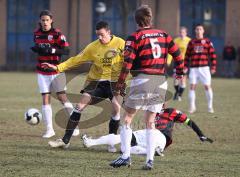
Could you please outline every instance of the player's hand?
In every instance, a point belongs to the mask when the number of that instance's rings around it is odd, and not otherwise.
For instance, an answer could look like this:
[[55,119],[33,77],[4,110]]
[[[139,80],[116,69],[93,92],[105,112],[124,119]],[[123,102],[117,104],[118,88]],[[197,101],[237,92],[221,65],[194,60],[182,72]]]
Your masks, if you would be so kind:
[[126,87],[126,83],[117,83],[115,88],[114,95],[115,96],[121,95],[123,98],[126,94],[126,90],[125,92]]
[[38,53],[39,53],[39,49],[41,49],[37,46],[34,46],[30,48],[33,52]]
[[215,69],[211,69],[211,74],[215,74],[216,72],[216,70]]
[[184,74],[187,74],[188,70],[188,68],[184,68],[183,71]]
[[39,46],[39,53],[42,54],[47,55],[54,54],[56,51],[56,49],[51,47],[52,46],[46,45],[42,45],[44,46]]
[[206,142],[213,143],[213,140],[207,137],[203,136],[199,137],[202,142]]
[[57,66],[51,64],[44,62],[46,63],[42,63],[41,66],[42,68],[47,69],[52,69],[56,71],[57,70]]
[[180,75],[176,74],[175,77],[175,79],[179,80],[183,79],[183,75]]

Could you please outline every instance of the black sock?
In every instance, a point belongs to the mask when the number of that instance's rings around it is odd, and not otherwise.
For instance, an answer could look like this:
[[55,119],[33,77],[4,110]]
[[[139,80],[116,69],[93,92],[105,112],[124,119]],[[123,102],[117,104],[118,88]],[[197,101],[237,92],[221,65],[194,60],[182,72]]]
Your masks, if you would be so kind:
[[65,144],[68,144],[72,136],[74,130],[77,126],[80,120],[81,114],[82,113],[73,111],[70,117],[66,128],[64,137],[62,139]]
[[118,128],[119,128],[120,120],[113,120],[112,117],[109,123],[109,134],[117,134]]
[[185,88],[179,87],[178,91],[178,95],[181,96],[182,96],[183,93]]
[[189,119],[188,126],[190,126],[192,128],[199,137],[204,136],[202,132],[199,127],[198,127],[194,121],[190,120]]
[[175,91],[178,92],[179,88],[179,86],[178,85],[174,85]]
[[174,85],[175,91],[174,98],[172,99],[176,100],[178,95],[179,86],[178,85]]

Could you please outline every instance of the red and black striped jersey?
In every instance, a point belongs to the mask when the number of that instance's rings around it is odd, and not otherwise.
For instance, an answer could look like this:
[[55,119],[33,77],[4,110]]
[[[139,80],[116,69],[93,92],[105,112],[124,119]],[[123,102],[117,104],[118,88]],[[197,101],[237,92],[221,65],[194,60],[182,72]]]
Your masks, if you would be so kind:
[[161,112],[156,115],[155,121],[155,125],[156,129],[160,130],[166,137],[168,142],[167,143],[168,145],[171,144],[172,140],[172,133],[174,125],[175,122],[180,123],[184,123],[187,119],[187,115],[184,113],[183,113],[180,111],[173,108],[165,108],[167,109],[163,109]]
[[193,39],[189,42],[186,53],[184,63],[185,67],[198,67],[211,66],[211,70],[216,70],[216,55],[215,50],[211,41],[207,38],[202,38],[204,39]]
[[[69,44],[66,40],[65,36],[63,35],[59,29],[51,28],[52,29],[48,31],[44,31],[40,28],[34,31],[34,42],[36,46],[49,47],[50,47],[57,50],[60,49],[62,49],[69,46]],[[41,67],[41,63],[46,62],[54,65],[58,65],[60,63],[61,55],[60,55],[56,53],[52,54],[46,54],[48,55],[40,54],[38,55],[37,72],[42,74],[45,75],[53,75],[57,73],[58,72],[48,69],[44,69]]]
[[176,68],[177,74],[181,75],[183,72],[184,63],[179,49],[173,41],[172,37],[165,32],[157,29],[145,28],[138,30],[128,37],[125,43],[124,56],[124,61],[122,71],[119,78],[119,83],[123,83],[125,80],[129,71],[134,75],[138,73],[141,73],[157,75],[165,75],[165,67],[168,53],[172,55],[174,59]]

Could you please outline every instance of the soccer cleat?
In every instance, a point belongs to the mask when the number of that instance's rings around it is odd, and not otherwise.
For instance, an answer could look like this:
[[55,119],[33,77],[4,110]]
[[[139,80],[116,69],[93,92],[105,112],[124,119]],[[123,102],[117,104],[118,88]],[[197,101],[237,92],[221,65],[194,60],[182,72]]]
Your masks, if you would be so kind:
[[182,97],[180,96],[178,96],[177,99],[177,101],[182,101]]
[[84,147],[88,148],[91,147],[91,142],[90,144],[91,139],[86,136],[88,135],[84,134],[81,138],[83,141],[83,143]]
[[192,114],[196,112],[196,108],[190,108],[189,111],[190,114]]
[[178,96],[178,93],[176,91],[173,98],[173,100],[177,100]]
[[163,151],[159,146],[157,147],[156,147],[155,151],[155,155],[158,156],[162,156],[163,157],[164,156]]
[[148,162],[141,168],[144,170],[149,170],[153,169],[153,160],[148,160]]
[[78,136],[80,133],[79,129],[77,128],[75,128],[73,132],[72,136]]
[[208,108],[208,112],[210,113],[214,113],[214,109],[212,108]]
[[122,166],[126,166],[130,167],[131,165],[131,160],[129,156],[127,159],[123,159],[121,156],[119,157],[115,160],[110,163],[109,165],[115,168],[117,168]]
[[49,141],[48,143],[50,147],[55,148],[62,148],[67,149],[70,145],[70,143],[66,144],[64,143],[62,139],[58,139],[54,141]]
[[108,147],[108,152],[113,153],[117,152],[117,150],[114,146],[110,145]]
[[56,135],[55,134],[55,133],[53,129],[49,129],[43,134],[42,138],[50,138]]
[[206,141],[210,143],[213,143],[213,140],[207,137],[203,136],[199,137],[202,142],[205,142]]

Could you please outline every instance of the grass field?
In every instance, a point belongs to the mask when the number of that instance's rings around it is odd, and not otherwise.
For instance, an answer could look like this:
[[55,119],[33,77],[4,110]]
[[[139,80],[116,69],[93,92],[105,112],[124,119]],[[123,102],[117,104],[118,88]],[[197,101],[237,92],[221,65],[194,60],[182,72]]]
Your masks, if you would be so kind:
[[[29,107],[41,108],[41,98],[38,92],[35,73],[8,73],[2,72],[0,75],[0,84],[1,88],[0,95],[0,177],[54,177],[83,176],[87,177],[98,176],[110,177],[111,176],[120,177],[130,176],[135,177],[150,176],[195,177],[202,176],[210,177],[214,176],[219,177],[240,177],[240,114],[239,116],[240,95],[239,91],[240,85],[240,80],[234,79],[213,79],[214,101],[215,114],[211,114],[207,113],[207,108],[205,94],[201,85],[198,86],[197,93],[197,112],[190,116],[199,126],[205,134],[216,141],[212,144],[200,142],[192,130],[182,125],[175,126],[174,135],[174,143],[165,152],[165,157],[155,157],[155,168],[151,171],[142,171],[141,168],[146,158],[142,156],[133,156],[133,165],[129,168],[113,169],[108,165],[110,161],[116,158],[120,154],[111,154],[106,152],[106,147],[102,146],[90,149],[85,149],[79,137],[72,138],[71,145],[68,150],[54,149],[49,148],[46,140],[41,138],[44,128],[43,124],[33,127],[24,122],[24,113]],[[95,127],[81,130],[81,133],[86,133],[95,137],[106,134],[108,130],[107,125],[109,124],[105,123]],[[76,77],[68,86],[69,92],[77,94],[83,84],[84,77]],[[182,102],[176,102],[170,101],[169,105],[186,112],[188,107],[187,102],[187,93],[186,91]],[[85,111],[84,119],[90,116],[94,116],[99,109],[90,108]],[[54,114],[61,109],[61,105],[53,98],[52,102]],[[53,139],[63,136],[64,129],[54,124],[57,135]],[[134,124],[134,128],[141,128],[142,124],[139,117]],[[170,91],[173,91],[171,84],[173,80],[169,79]]]

